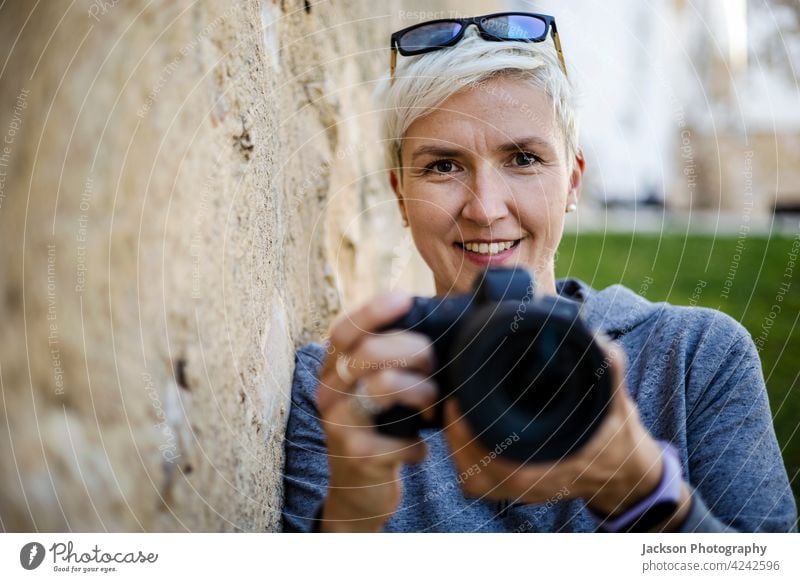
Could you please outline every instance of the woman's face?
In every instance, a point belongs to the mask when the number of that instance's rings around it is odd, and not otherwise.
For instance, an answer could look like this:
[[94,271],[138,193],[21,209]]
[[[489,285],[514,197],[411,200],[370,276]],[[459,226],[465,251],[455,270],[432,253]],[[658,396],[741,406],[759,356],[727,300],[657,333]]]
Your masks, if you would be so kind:
[[408,130],[402,148],[402,186],[392,171],[391,180],[403,217],[408,220],[416,246],[434,275],[437,294],[469,292],[475,276],[489,265],[523,266],[535,272],[539,291],[555,293],[554,256],[562,234],[567,204],[577,204],[584,162],[579,154],[571,164],[566,158],[565,138],[555,117],[552,103],[544,92],[518,81],[501,77],[454,95],[429,114],[415,121]]

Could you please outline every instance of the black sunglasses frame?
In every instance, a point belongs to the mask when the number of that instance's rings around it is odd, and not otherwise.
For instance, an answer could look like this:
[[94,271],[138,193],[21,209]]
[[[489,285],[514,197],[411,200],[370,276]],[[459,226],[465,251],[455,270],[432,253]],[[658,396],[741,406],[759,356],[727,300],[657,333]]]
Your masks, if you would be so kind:
[[[495,42],[523,41],[528,42],[541,42],[545,40],[549,33],[552,37],[563,72],[567,77],[567,70],[554,16],[542,14],[525,12],[503,12],[467,18],[438,19],[420,23],[392,33],[390,43],[391,52],[390,63],[390,75],[393,83],[397,54],[412,56],[443,49],[457,44],[463,37],[468,27],[474,24],[477,28],[481,37],[485,40]],[[496,36],[484,28],[485,21],[494,18],[505,16],[522,16],[533,17],[545,23],[545,29],[541,36],[533,39],[504,38]],[[453,22],[461,25],[461,29],[450,41],[416,50],[405,50],[400,47],[400,39],[409,32],[429,25],[443,22]]]

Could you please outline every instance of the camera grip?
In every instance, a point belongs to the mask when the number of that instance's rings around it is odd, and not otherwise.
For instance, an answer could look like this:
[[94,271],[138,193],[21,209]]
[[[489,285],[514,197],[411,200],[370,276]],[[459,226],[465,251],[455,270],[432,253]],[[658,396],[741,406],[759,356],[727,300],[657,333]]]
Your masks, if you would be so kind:
[[383,435],[400,438],[416,438],[420,436],[420,431],[427,428],[434,428],[442,425],[443,410],[442,402],[437,402],[434,406],[435,421],[430,423],[421,416],[420,410],[401,404],[395,405],[381,412],[374,416],[376,430]]
[[374,423],[378,432],[384,435],[400,438],[417,438],[422,429],[442,427],[444,414],[442,398],[446,395],[441,392],[442,380],[441,372],[435,362],[450,361],[445,351],[451,342],[450,336],[457,327],[455,323],[459,317],[467,312],[472,300],[470,296],[446,299],[439,297],[430,298],[414,297],[411,307],[406,314],[377,330],[381,332],[404,330],[424,334],[432,343],[434,358],[434,368],[438,370],[433,376],[439,392],[439,400],[434,406],[434,421],[428,421],[423,418],[419,410],[405,405],[397,404],[381,412],[374,416]]

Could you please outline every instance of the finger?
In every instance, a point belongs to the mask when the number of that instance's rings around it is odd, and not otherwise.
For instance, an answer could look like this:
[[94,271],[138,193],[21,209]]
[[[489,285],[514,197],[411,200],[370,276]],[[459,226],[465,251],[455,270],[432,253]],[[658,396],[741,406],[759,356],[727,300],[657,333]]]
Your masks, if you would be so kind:
[[445,436],[452,454],[451,458],[459,474],[460,484],[463,490],[470,495],[478,497],[488,494],[495,490],[497,486],[479,464],[485,454],[485,450],[477,440],[454,399],[449,399],[444,404]]
[[399,369],[420,372],[426,376],[433,372],[433,352],[429,340],[421,334],[410,332],[402,332],[386,336],[381,334],[364,338],[357,346],[353,354],[346,357],[342,355],[327,357],[335,359],[335,363],[323,368],[320,374],[317,392],[317,403],[320,411],[326,411],[333,401],[352,393],[358,380],[389,369]]
[[385,369],[393,367],[414,370],[429,376],[433,371],[433,350],[429,339],[422,334],[411,332],[402,332],[389,335],[380,334],[366,337],[358,344],[350,354],[348,362],[350,366],[349,370],[356,378],[364,376],[377,369]]
[[471,496],[493,499],[512,498],[533,502],[536,497],[536,489],[546,485],[552,480],[558,467],[557,463],[531,465],[508,460],[493,452],[479,441],[465,421],[456,401],[450,398],[445,404],[446,438],[453,453],[452,460],[459,474],[462,489]]
[[420,439],[397,439],[365,431],[358,435],[358,439],[344,442],[342,447],[336,452],[328,452],[333,461],[340,460],[348,461],[367,473],[372,466],[377,470],[383,470],[387,467],[403,463],[412,463],[421,462],[427,454],[427,445]]
[[376,459],[381,463],[388,465],[400,463],[415,463],[422,462],[426,456],[429,449],[423,440],[418,438],[412,439],[402,439],[376,434],[375,437]]
[[404,405],[421,411],[424,418],[432,419],[438,392],[434,383],[426,377],[410,372],[405,372],[393,368],[374,373],[360,380],[358,392],[336,402],[345,404],[336,408],[337,414],[334,421],[343,427],[352,428],[377,428],[375,414],[398,404]]
[[618,344],[604,337],[599,337],[598,342],[601,348],[605,353],[605,357],[609,364],[609,368],[610,372],[609,377],[612,384],[612,391],[611,400],[612,408],[619,410],[625,410],[629,414],[636,409],[628,392],[625,377],[628,364],[627,356],[623,348]]
[[621,439],[625,440],[630,431],[632,426],[640,424],[638,409],[628,391],[625,377],[627,366],[627,356],[623,348],[617,343],[605,337],[596,338],[604,354],[605,361],[608,363],[609,377],[611,384],[611,400],[604,419],[596,432],[571,458],[577,464],[588,468],[604,458],[614,449],[614,443]]
[[321,410],[327,409],[331,402],[352,392],[358,380],[389,368],[401,368],[420,372],[429,376],[433,370],[433,352],[429,340],[421,334],[410,332],[402,332],[390,335],[379,334],[367,337],[357,344],[353,353],[348,355],[328,356],[336,361],[324,367],[320,375],[320,389],[318,389],[318,404]]
[[407,439],[385,436],[368,427],[361,427],[350,424],[352,420],[349,402],[341,400],[333,406],[329,417],[322,422],[328,441],[328,454],[333,461],[342,460],[370,465],[380,468],[403,462],[410,463],[420,462],[427,453],[427,446],[419,438]]
[[[367,399],[373,408],[387,409],[394,405],[401,404],[420,411],[423,418],[430,421],[434,419],[435,412],[434,408],[438,399],[438,391],[435,383],[426,376],[419,374],[394,368],[390,368],[370,375],[362,379],[363,385],[363,391],[359,397]],[[374,425],[374,418],[369,416],[368,421]]]
[[408,311],[411,305],[411,297],[404,293],[393,291],[376,297],[351,313],[348,313],[338,316],[331,327],[330,344],[334,351],[347,353],[361,340],[362,336],[374,333],[397,319]]
[[616,387],[624,385],[624,377],[627,364],[627,358],[623,349],[619,346],[611,341],[607,341],[605,347],[606,354],[609,359],[611,372],[611,376],[614,386]]
[[[336,399],[349,392],[356,379],[352,374],[342,374],[335,369],[338,361],[341,369],[343,364],[340,359],[346,355],[359,341],[365,335],[372,334],[382,327],[392,322],[408,311],[412,300],[407,294],[392,292],[377,297],[353,312],[338,316],[331,328],[331,335],[327,347],[327,355],[320,370],[317,397],[320,410],[327,409]],[[344,372],[352,372],[351,367],[343,367]]]

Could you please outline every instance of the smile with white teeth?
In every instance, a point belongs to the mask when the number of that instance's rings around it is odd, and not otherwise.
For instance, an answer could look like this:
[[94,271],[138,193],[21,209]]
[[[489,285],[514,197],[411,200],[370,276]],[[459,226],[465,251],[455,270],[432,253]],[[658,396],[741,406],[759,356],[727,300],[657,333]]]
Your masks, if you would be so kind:
[[512,247],[517,241],[501,241],[503,242],[483,243],[476,243],[466,242],[462,244],[465,249],[478,254],[487,255],[494,255],[504,251]]

